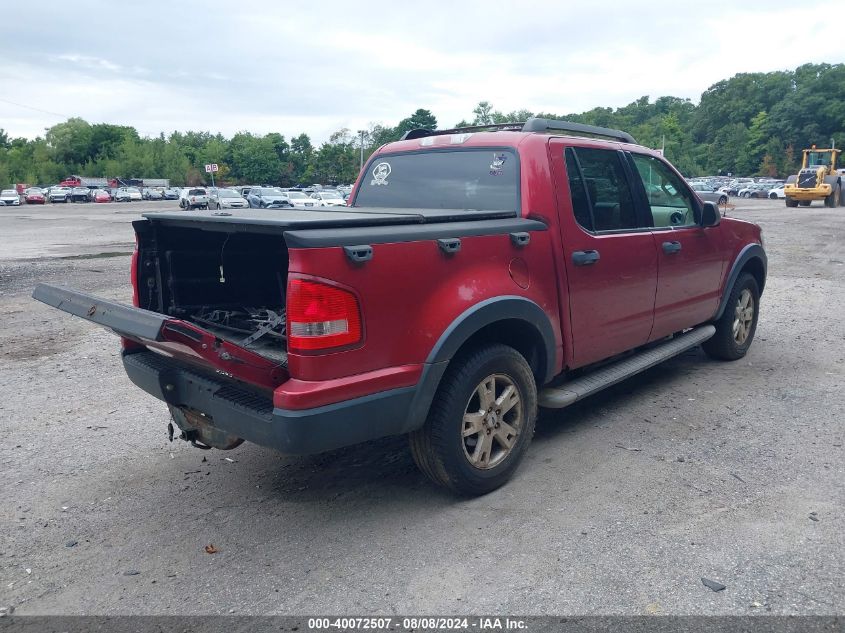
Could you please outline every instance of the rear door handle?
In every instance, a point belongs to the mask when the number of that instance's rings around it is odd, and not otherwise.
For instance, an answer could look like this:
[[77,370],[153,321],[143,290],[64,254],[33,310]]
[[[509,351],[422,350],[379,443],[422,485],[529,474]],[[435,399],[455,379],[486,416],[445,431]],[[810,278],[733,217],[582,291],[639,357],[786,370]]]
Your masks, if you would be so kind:
[[600,255],[598,251],[594,250],[589,250],[587,251],[576,251],[572,253],[572,261],[574,265],[579,266],[592,265],[600,260]]
[[676,253],[681,251],[682,247],[681,243],[676,241],[670,242],[663,242],[662,245],[663,251],[668,254]]

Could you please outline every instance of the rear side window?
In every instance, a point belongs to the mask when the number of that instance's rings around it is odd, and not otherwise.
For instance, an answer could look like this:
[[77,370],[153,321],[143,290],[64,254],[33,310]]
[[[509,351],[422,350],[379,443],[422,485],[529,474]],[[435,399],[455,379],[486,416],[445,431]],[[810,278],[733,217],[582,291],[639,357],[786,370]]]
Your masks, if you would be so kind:
[[519,210],[519,171],[517,157],[511,149],[474,149],[457,151],[434,151],[378,156],[368,167],[368,172],[361,176],[362,181],[355,200],[355,206],[411,208],[498,210]]
[[566,148],[566,162],[574,213],[579,224],[589,231],[612,231],[637,228],[636,210],[624,168],[617,151],[588,148]]

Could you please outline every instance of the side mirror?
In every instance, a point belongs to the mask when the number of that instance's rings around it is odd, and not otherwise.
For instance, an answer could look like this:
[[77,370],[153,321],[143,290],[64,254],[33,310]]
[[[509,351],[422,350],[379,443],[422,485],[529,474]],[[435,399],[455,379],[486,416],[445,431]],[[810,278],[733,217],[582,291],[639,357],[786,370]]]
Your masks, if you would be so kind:
[[717,203],[708,201],[703,203],[701,222],[701,226],[706,227],[714,227],[720,224],[721,215]]

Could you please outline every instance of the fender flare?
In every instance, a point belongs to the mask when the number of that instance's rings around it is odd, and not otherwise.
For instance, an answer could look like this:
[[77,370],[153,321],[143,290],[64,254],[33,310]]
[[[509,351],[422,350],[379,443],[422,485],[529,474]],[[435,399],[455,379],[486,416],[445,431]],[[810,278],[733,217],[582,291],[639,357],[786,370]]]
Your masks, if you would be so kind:
[[758,259],[762,265],[763,271],[763,282],[760,287],[760,293],[762,294],[765,284],[765,280],[767,272],[767,257],[763,247],[759,244],[754,243],[745,246],[740,252],[733,264],[725,284],[723,295],[717,310],[712,320],[718,320],[722,315],[726,307],[732,289],[743,267],[752,259]]
[[550,381],[554,377],[556,358],[556,345],[553,327],[547,315],[539,305],[528,299],[518,296],[500,296],[483,301],[465,310],[447,327],[433,347],[426,360],[424,369],[409,411],[406,430],[410,431],[421,427],[425,421],[435,393],[450,361],[463,344],[484,327],[503,320],[520,320],[534,327],[543,341],[544,353],[543,365],[539,371],[543,383]]

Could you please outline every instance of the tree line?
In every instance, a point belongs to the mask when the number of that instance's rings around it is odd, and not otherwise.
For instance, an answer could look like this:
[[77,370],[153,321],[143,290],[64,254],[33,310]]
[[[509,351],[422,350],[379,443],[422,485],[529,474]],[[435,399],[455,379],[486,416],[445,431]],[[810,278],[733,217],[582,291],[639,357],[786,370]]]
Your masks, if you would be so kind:
[[[652,101],[647,95],[621,108],[595,108],[587,112],[564,114],[519,110],[502,114],[486,101],[481,101],[469,117],[454,127],[521,121],[537,116],[626,130],[641,144],[654,148],[664,147],[666,157],[687,176],[722,174],[784,176],[795,171],[800,161],[800,150],[813,144],[826,148],[833,140],[837,147],[845,146],[845,64],[805,64],[791,71],[739,74],[708,87],[696,105],[690,100],[665,95]],[[134,127],[99,123],[91,124],[77,117],[50,127],[37,139],[11,138],[0,128],[0,185],[17,182],[52,184],[71,174],[101,177],[167,178],[175,185],[206,183],[203,164],[219,163],[218,179],[223,182],[262,183],[284,186],[352,183],[358,176],[362,136],[342,128],[317,148],[306,133],[288,138],[277,132],[259,135],[241,131],[230,138],[208,132],[173,132],[169,136],[141,137]],[[437,129],[438,121],[430,111],[420,108],[393,127],[373,124],[362,134],[365,159],[382,144],[399,139],[408,129]]]

